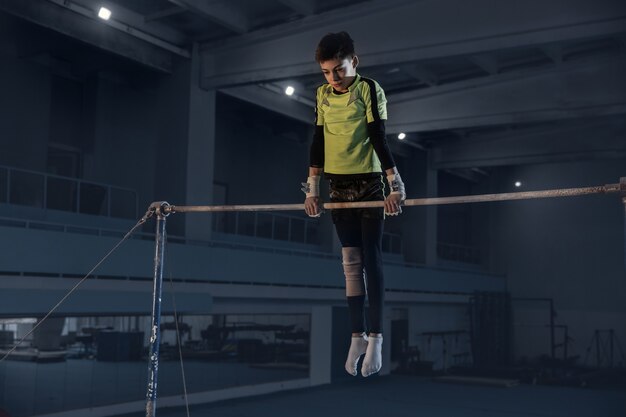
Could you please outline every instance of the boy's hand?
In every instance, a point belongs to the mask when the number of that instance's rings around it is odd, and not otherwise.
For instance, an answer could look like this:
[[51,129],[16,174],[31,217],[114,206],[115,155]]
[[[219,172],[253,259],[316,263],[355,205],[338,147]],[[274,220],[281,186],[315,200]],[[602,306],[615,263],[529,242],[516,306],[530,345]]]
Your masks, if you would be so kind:
[[392,216],[396,216],[402,213],[401,205],[404,200],[402,194],[395,193],[388,195],[384,202],[384,211],[386,215]]
[[384,200],[385,215],[396,216],[402,213],[401,206],[402,202],[406,199],[406,193],[404,184],[397,170],[394,167],[393,172],[388,173],[387,178],[389,184],[390,192],[389,196]]
[[319,205],[319,191],[320,175],[309,175],[306,183],[302,183],[302,188],[301,190],[305,193],[306,197],[304,205],[306,214],[311,217],[321,217],[322,211]]
[[311,217],[320,217],[322,213],[322,211],[319,205],[319,197],[307,197],[304,202],[306,214]]

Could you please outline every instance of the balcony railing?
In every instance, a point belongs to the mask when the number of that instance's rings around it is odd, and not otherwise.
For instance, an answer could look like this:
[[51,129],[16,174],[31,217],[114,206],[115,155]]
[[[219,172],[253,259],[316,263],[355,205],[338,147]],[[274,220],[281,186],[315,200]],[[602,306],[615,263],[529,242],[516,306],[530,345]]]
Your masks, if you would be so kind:
[[[88,181],[33,171],[0,166],[0,203],[94,215],[130,219],[136,219],[138,215],[138,206],[137,195],[134,190]],[[265,239],[269,241],[319,246],[321,242],[319,219],[295,215],[258,212],[230,212],[213,214],[213,230],[219,233],[243,236],[258,239]],[[402,242],[400,234],[383,233],[383,252],[393,254],[402,254]]]
[[[319,230],[321,226],[319,219],[302,216],[257,212],[229,212],[213,214],[213,232],[265,239],[309,245],[321,245]],[[399,234],[384,232],[383,237],[382,248],[384,253],[402,254],[402,240]]]
[[321,243],[319,233],[319,219],[301,216],[258,212],[230,212],[226,213],[217,213],[213,215],[213,231],[220,233],[229,234],[289,242],[312,245],[318,245]]
[[134,190],[88,181],[33,171],[0,166],[0,203],[33,207],[36,208],[58,210],[84,214],[130,219],[137,219],[138,209],[137,195]]

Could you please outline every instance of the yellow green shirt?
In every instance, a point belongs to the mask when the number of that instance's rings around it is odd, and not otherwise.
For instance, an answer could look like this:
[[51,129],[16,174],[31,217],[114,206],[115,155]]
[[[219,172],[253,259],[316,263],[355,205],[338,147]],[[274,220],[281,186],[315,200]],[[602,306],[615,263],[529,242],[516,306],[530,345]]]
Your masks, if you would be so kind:
[[387,119],[386,100],[384,92],[377,82],[357,75],[346,93],[335,93],[331,85],[327,84],[318,87],[316,97],[316,126],[323,126],[324,140],[324,172],[331,174],[357,174],[381,172],[381,164],[370,141],[366,125],[375,121]]

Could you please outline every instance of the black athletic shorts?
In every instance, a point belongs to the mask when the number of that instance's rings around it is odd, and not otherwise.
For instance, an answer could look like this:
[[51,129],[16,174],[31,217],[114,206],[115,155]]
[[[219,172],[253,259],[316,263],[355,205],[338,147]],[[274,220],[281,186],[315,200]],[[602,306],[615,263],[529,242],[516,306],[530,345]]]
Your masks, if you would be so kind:
[[[329,181],[330,191],[330,202],[347,202],[370,201],[385,201],[384,183],[382,175],[366,178],[344,179],[331,178]],[[334,223],[341,219],[356,218],[364,218],[385,219],[384,208],[369,208],[337,209],[331,211],[332,218]]]

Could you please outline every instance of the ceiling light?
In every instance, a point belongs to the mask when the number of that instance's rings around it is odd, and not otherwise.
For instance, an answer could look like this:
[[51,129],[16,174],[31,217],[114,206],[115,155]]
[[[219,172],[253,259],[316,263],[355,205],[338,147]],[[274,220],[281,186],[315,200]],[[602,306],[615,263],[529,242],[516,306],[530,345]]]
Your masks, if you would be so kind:
[[285,94],[289,96],[293,95],[295,91],[294,87],[290,86],[287,86],[285,90]]
[[522,186],[522,183],[520,181],[516,181],[515,183],[515,187],[519,187],[518,188]]
[[98,12],[98,17],[99,17],[104,20],[109,20],[109,19],[111,15],[111,11],[108,9],[104,7],[101,7]]
[[406,134],[404,133],[399,133],[398,135],[398,139],[400,140],[404,140],[406,138]]

